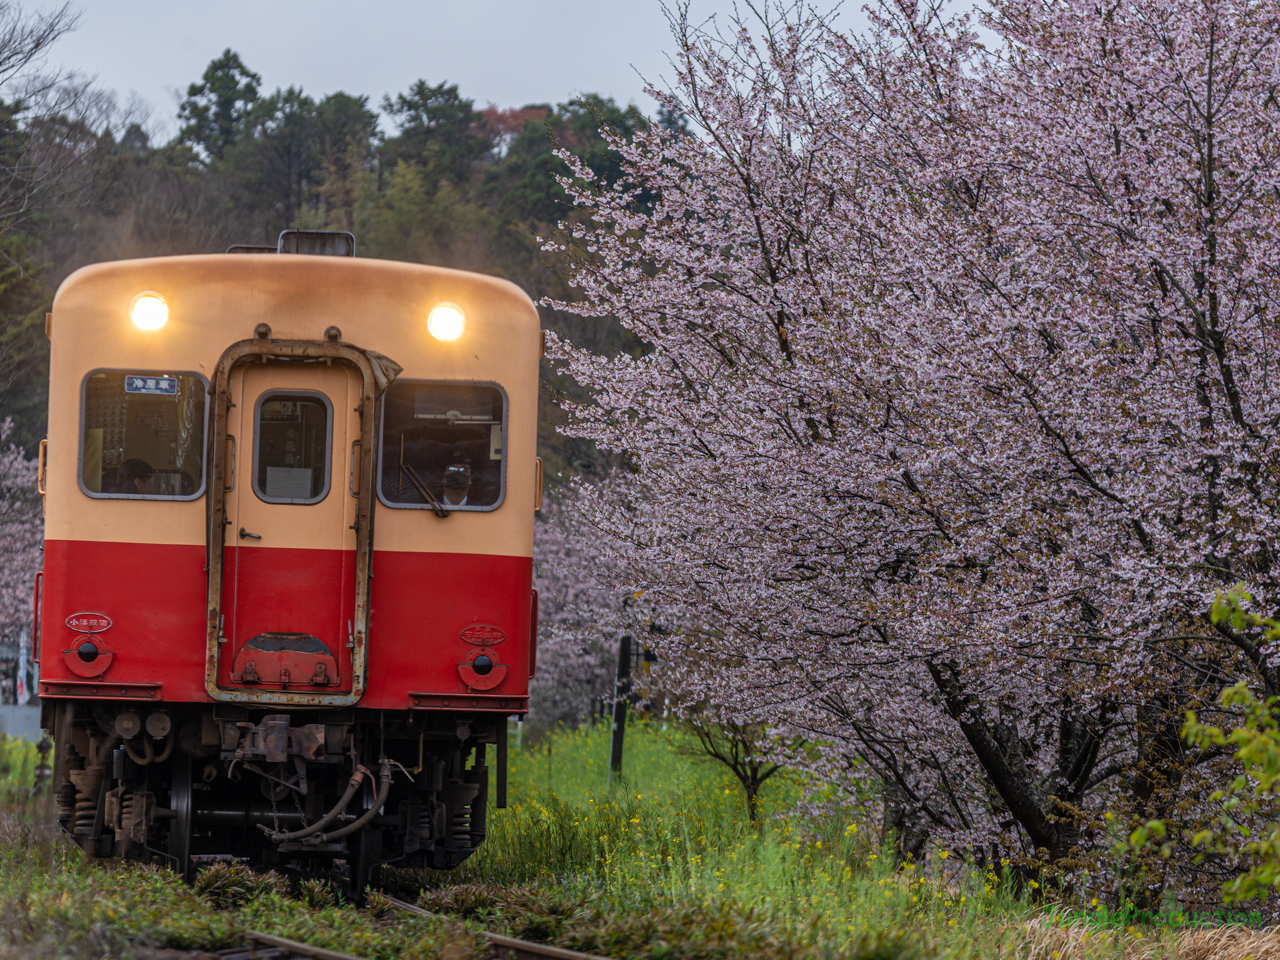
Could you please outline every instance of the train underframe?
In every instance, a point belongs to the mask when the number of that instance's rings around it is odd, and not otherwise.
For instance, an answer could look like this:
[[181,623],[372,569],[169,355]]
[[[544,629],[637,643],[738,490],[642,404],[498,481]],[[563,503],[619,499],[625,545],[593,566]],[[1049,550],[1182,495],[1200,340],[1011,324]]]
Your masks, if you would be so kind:
[[90,857],[118,857],[167,863],[189,879],[202,859],[244,859],[261,866],[312,873],[330,871],[342,860],[349,895],[358,901],[381,867],[453,869],[485,840],[491,745],[495,745],[499,805],[505,805],[506,717],[498,715],[408,711],[294,709],[98,700],[45,700],[55,730],[57,811],[60,825]]

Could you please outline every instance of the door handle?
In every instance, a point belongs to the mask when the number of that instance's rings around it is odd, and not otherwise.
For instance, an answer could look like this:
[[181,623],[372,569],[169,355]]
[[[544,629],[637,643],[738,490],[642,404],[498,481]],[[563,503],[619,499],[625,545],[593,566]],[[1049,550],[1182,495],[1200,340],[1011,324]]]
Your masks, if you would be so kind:
[[32,628],[32,642],[33,660],[35,664],[39,665],[40,643],[40,607],[41,591],[44,571],[40,570],[35,574],[34,583],[34,606]]
[[41,440],[39,444],[37,458],[37,492],[42,497],[46,495],[45,478],[45,472],[48,442],[47,438]]
[[250,538],[252,539],[261,540],[263,537],[259,534],[247,532],[245,528],[241,527],[239,530],[239,538],[242,539]]
[[359,462],[356,455],[356,448],[362,448],[362,441],[358,439],[352,442],[350,465],[350,478],[349,489],[352,497],[360,497],[360,492],[357,488],[357,481],[359,466]]

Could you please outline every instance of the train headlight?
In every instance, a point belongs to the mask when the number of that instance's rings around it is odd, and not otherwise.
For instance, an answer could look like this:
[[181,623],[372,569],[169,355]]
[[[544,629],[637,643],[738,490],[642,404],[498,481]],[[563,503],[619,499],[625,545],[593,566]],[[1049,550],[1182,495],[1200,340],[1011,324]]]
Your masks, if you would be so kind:
[[443,341],[449,341],[456,340],[462,333],[465,326],[465,315],[461,307],[451,302],[444,302],[435,306],[430,312],[427,322],[428,329],[432,336]]
[[130,315],[134,325],[143,330],[151,331],[160,329],[168,322],[169,308],[163,297],[156,293],[148,291],[137,294],[133,299],[130,306]]

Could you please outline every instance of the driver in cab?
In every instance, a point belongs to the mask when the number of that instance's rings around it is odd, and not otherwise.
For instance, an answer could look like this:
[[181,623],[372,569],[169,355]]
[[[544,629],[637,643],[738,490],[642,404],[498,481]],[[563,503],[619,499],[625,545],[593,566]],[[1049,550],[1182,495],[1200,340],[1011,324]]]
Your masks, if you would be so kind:
[[448,507],[466,506],[471,482],[471,475],[470,466],[464,463],[456,462],[446,466],[443,481],[443,506]]

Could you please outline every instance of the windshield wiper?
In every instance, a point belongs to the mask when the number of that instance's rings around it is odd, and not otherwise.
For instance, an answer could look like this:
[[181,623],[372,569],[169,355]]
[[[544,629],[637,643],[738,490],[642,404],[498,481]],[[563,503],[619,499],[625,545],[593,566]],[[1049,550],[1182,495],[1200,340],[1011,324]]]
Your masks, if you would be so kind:
[[399,468],[407,477],[423,498],[431,507],[433,511],[438,517],[446,518],[451,514],[429,490],[410,465],[401,463]]

